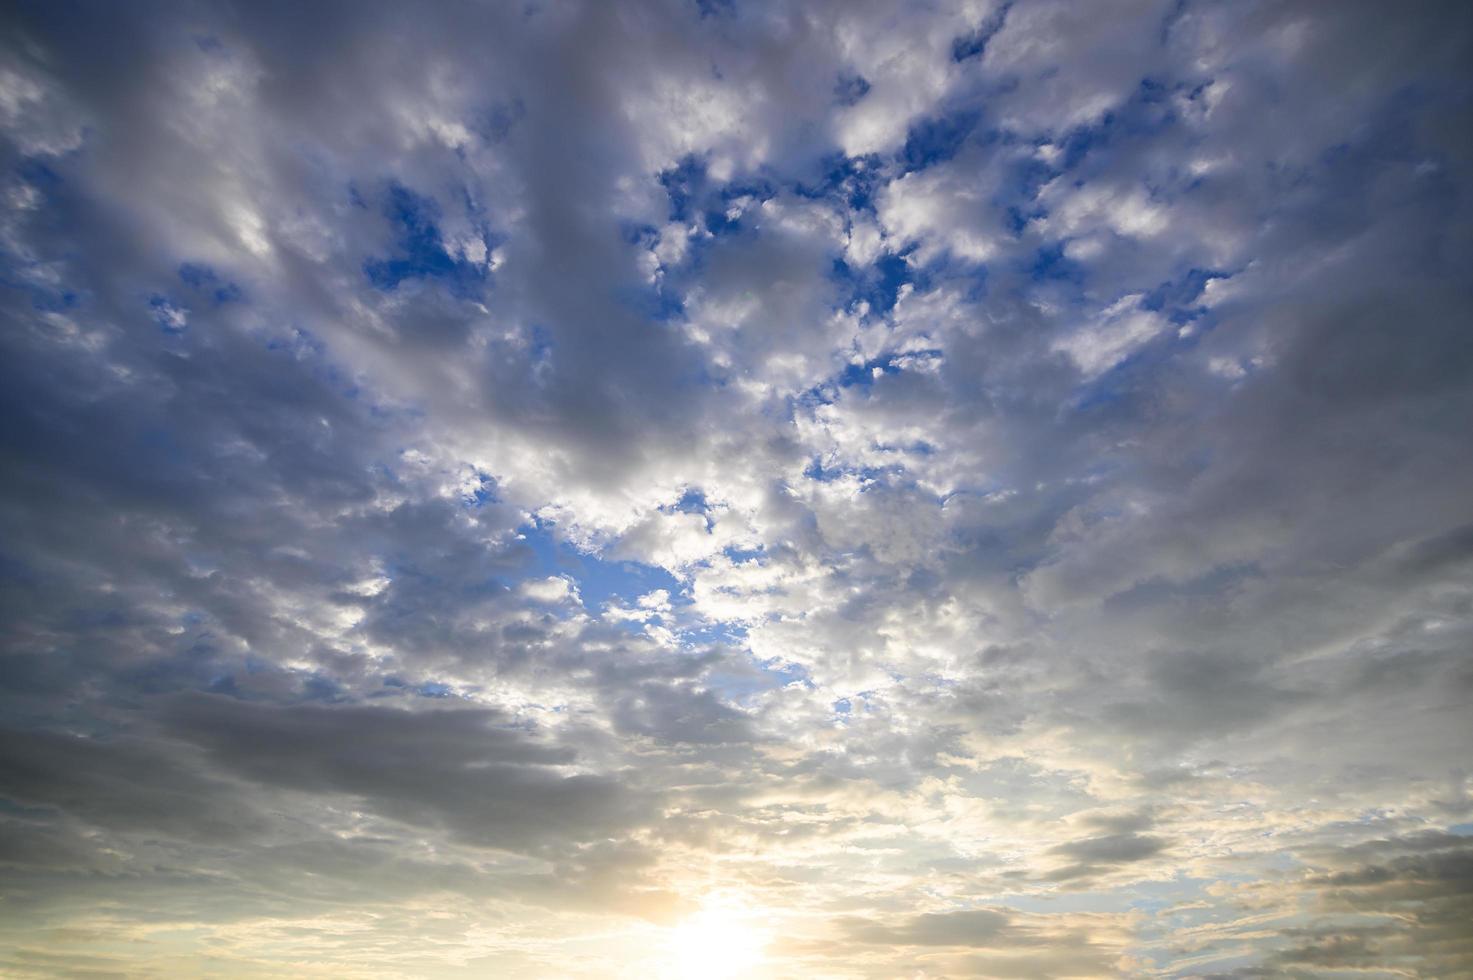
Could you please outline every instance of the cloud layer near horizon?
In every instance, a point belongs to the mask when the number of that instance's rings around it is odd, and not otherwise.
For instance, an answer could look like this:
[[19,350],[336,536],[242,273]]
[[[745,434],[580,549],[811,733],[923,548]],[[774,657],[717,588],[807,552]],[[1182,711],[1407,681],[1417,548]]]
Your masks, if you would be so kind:
[[759,977],[1473,977],[1473,703],[1473,72],[1473,18],[1465,4],[1122,2],[823,3],[685,2],[408,5],[12,3],[0,17],[0,830],[0,971],[9,976],[642,977],[668,975],[671,940],[700,908],[735,908],[765,938]]

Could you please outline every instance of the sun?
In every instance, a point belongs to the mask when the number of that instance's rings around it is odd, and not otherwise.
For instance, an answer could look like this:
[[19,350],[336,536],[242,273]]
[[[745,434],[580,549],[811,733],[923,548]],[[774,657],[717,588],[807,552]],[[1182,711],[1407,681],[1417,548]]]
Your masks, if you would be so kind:
[[771,938],[753,911],[729,900],[713,899],[703,903],[702,908],[679,923],[671,931],[669,939],[669,977],[673,980],[729,980],[748,976],[766,960],[765,949]]

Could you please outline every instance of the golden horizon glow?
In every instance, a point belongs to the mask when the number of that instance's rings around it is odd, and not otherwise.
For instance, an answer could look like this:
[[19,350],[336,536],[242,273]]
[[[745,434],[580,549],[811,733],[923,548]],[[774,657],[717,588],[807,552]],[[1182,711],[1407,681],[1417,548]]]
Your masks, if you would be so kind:
[[671,929],[668,944],[668,965],[662,975],[670,980],[731,980],[752,976],[767,961],[766,950],[772,937],[761,915],[739,899],[731,896],[708,896],[699,910],[685,918]]

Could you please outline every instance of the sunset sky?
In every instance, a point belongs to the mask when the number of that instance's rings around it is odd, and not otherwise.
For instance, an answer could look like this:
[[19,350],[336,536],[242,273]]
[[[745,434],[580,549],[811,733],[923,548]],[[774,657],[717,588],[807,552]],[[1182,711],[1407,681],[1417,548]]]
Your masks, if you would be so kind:
[[9,978],[741,978],[1473,978],[1473,5],[1463,2],[525,0],[89,2],[0,0],[0,975]]

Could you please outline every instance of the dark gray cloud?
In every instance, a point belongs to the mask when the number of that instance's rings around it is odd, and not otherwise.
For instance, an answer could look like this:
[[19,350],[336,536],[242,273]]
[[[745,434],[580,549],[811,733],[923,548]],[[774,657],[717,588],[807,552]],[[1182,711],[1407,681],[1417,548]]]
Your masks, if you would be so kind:
[[337,793],[363,798],[376,812],[406,822],[438,826],[482,844],[519,849],[547,840],[568,843],[608,836],[636,816],[635,802],[616,779],[565,771],[577,761],[573,752],[537,743],[496,715],[474,710],[418,712],[376,707],[262,706],[206,694],[173,701],[157,715],[172,732],[204,748],[221,769],[263,783],[314,793]]
[[1317,977],[1341,971],[1382,972],[1391,964],[1410,960],[1428,974],[1456,976],[1465,971],[1473,946],[1466,927],[1473,898],[1473,866],[1467,837],[1433,831],[1380,839],[1335,850],[1321,849],[1308,856],[1315,871],[1294,882],[1289,899],[1310,901],[1315,914],[1309,925],[1290,925],[1275,930],[1275,950],[1264,965],[1212,975]]
[[927,914],[914,917],[897,926],[889,926],[876,923],[856,922],[849,924],[847,930],[856,941],[877,944],[960,946],[990,946],[996,943],[1009,927],[1009,917],[1005,912],[989,909]]

